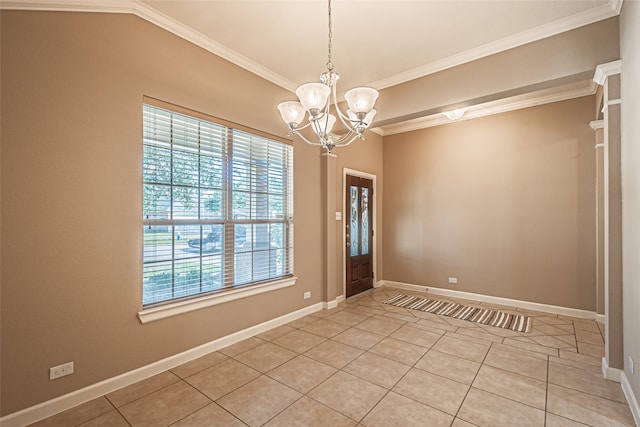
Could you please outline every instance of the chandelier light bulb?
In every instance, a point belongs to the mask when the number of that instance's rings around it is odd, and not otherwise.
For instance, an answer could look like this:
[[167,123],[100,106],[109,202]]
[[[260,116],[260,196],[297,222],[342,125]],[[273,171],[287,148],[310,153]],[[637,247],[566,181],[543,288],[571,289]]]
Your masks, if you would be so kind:
[[327,136],[332,130],[334,126],[336,121],[336,117],[332,114],[326,114],[319,119],[315,120],[312,127],[315,133],[320,136]]
[[317,116],[320,111],[326,106],[331,91],[329,86],[322,83],[307,83],[297,87],[296,94],[299,98],[301,103],[305,110],[309,111],[311,116]]
[[282,118],[284,122],[291,125],[295,128],[301,123],[304,118],[305,114],[305,110],[301,103],[296,101],[288,101],[280,103],[277,107],[280,112]]
[[378,91],[372,88],[366,87],[359,87],[350,90],[345,93],[345,99],[350,109],[355,113],[368,113],[372,110],[379,95]]

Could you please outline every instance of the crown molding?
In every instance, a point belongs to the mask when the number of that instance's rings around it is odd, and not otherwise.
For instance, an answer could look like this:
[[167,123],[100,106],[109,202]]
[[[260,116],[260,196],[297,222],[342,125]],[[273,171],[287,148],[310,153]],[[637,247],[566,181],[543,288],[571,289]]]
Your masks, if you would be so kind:
[[[126,13],[133,14],[158,26],[285,89],[294,92],[297,85],[284,77],[192,29],[180,22],[137,0],[1,0],[0,9],[13,10],[84,12],[109,13]],[[379,90],[425,76],[535,41],[618,15],[621,9],[623,0],[609,0],[609,3],[588,10],[478,47],[368,84]]]
[[429,75],[450,68],[536,41],[619,15],[624,0],[609,0],[608,4],[602,5],[574,15],[554,21],[478,47],[395,75],[371,83],[368,85],[379,90]]
[[[470,106],[462,118],[454,122],[458,122],[507,112],[587,96],[595,94],[597,87],[592,81],[586,81],[567,85],[552,89],[547,89],[536,92]],[[386,136],[418,130],[436,126],[454,123],[439,113],[427,116],[376,128],[376,133]]]
[[52,11],[73,12],[120,13],[133,14],[202,48],[289,91],[294,92],[297,85],[284,77],[215,41],[199,32],[137,0],[3,0],[0,4],[0,9],[7,10]]
[[593,79],[593,81],[600,85],[604,85],[608,77],[612,75],[620,74],[622,70],[622,64],[621,60],[617,60],[607,63],[598,65],[596,68]]

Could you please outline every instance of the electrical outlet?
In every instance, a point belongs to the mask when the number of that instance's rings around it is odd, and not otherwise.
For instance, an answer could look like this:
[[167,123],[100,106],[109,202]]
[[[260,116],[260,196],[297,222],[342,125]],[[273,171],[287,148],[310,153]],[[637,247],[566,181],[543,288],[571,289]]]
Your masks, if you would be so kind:
[[54,380],[74,373],[74,362],[69,362],[64,364],[53,367],[50,368],[50,380]]
[[635,366],[633,358],[630,356],[628,357],[629,367],[630,372],[633,376],[635,373]]
[[311,292],[309,291],[305,292],[304,293],[304,299],[309,299],[311,296]]
[[449,283],[452,284],[456,284],[458,283],[458,279],[455,277],[449,277],[448,280]]

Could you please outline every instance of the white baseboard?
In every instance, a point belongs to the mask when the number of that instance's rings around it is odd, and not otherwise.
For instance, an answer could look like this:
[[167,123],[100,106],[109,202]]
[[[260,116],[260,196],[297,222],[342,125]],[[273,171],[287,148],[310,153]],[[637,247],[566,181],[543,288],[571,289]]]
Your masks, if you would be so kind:
[[21,427],[38,421],[56,414],[81,404],[170,369],[222,348],[323,309],[324,303],[317,303],[310,306],[234,333],[142,367],[111,378],[53,399],[5,416],[0,419],[0,426],[5,427]]
[[640,426],[640,406],[636,397],[633,391],[624,371],[621,374],[621,386],[629,406],[635,422],[637,426]]
[[604,314],[600,314],[596,313],[595,316],[595,321],[598,323],[605,324],[605,316]]
[[592,320],[596,319],[596,313],[591,311],[538,303],[527,301],[517,300],[467,292],[405,283],[385,280],[381,280],[383,286],[422,292],[428,292],[432,294],[468,299],[483,302],[508,306],[573,317]]
[[621,376],[623,372],[622,370],[617,368],[613,368],[608,365],[608,362],[604,356],[602,359],[602,370],[604,378],[608,380],[614,381],[620,383],[621,381]]
[[373,286],[374,288],[378,288],[384,286],[385,281],[383,280],[379,280],[381,281],[376,281]]

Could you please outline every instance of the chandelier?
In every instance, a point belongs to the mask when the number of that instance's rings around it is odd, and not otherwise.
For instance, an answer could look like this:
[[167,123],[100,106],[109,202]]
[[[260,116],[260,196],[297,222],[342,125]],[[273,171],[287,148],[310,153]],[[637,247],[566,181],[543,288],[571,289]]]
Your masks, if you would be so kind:
[[[336,86],[340,76],[333,71],[332,54],[332,22],[331,0],[328,0],[328,54],[327,71],[320,75],[320,83],[314,82],[301,85],[295,91],[300,101],[289,101],[280,103],[277,107],[284,122],[289,126],[289,136],[296,135],[309,144],[324,147],[330,155],[333,148],[346,146],[352,143],[357,138],[364,140],[363,134],[372,122],[376,114],[374,107],[375,102],[379,95],[377,90],[367,87],[357,87],[346,92],[344,97],[349,107],[345,115],[339,108],[336,93]],[[346,129],[346,133],[340,136],[331,133],[338,118]],[[310,140],[299,132],[310,126],[317,137],[317,141]],[[300,126],[308,113],[308,122]],[[331,113],[333,103],[336,114]]]

